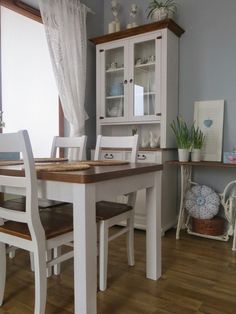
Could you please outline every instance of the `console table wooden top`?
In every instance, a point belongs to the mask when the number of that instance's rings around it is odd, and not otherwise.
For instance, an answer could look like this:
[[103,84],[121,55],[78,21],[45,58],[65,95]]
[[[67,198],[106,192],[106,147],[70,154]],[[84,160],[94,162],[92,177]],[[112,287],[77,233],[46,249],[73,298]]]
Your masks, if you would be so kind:
[[174,165],[195,166],[212,167],[227,168],[236,168],[236,164],[227,163],[211,161],[206,161],[194,162],[188,161],[190,162],[180,162],[176,160],[172,160],[174,161],[166,161],[165,163],[170,165]]

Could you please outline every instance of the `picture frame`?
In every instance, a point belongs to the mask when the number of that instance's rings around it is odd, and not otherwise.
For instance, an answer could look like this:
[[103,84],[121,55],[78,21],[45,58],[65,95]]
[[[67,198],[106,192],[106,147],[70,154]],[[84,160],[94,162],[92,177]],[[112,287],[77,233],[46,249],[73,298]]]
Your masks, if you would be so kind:
[[224,100],[216,100],[214,101],[198,101],[194,103],[194,117],[195,127],[199,127],[203,133],[205,137],[204,144],[202,150],[202,160],[207,161],[218,161],[218,162],[222,161],[222,149],[223,133],[224,111]]

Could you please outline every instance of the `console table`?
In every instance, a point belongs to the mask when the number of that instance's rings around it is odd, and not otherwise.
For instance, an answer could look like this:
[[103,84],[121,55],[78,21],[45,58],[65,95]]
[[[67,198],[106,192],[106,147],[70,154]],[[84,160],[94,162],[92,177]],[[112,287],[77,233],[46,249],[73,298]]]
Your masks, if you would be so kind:
[[[176,239],[180,239],[180,232],[181,228],[187,227],[187,233],[199,236],[223,241],[227,241],[230,235],[234,235],[233,245],[232,250],[236,250],[236,233],[235,212],[229,219],[229,215],[225,215],[228,221],[228,227],[226,231],[223,235],[218,236],[214,236],[206,235],[194,232],[189,228],[188,223],[188,218],[185,210],[184,201],[186,192],[190,189],[191,185],[195,183],[192,182],[192,167],[196,166],[197,167],[205,167],[210,168],[208,167],[223,168],[236,168],[236,164],[233,164],[218,162],[203,161],[199,162],[187,162],[171,161],[167,161],[166,164],[171,165],[175,165],[180,166],[181,170],[181,193],[180,206],[178,218],[178,222],[176,232]],[[227,210],[224,205],[225,212]],[[220,194],[222,199],[223,194]],[[236,180],[234,183],[236,184]]]

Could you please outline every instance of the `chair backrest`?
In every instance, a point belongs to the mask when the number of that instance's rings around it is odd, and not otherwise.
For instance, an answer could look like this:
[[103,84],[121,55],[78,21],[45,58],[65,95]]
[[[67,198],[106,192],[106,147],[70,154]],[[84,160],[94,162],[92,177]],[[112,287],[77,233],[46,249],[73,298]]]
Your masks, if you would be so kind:
[[102,148],[106,148],[110,149],[115,148],[131,149],[131,156],[130,160],[131,162],[135,162],[137,161],[138,143],[138,135],[130,136],[115,136],[110,137],[98,135],[97,140],[94,157],[94,160],[99,160],[101,155],[101,152]]
[[28,133],[25,129],[16,133],[12,133],[0,134],[0,152],[7,152],[5,153],[13,152],[22,153],[23,158],[25,175],[24,177],[5,175],[0,175],[0,191],[3,192],[7,191],[7,187],[13,189],[15,193],[19,193],[21,195],[25,194],[26,198],[26,206],[25,211],[19,211],[0,207],[0,218],[14,221],[18,222],[27,223],[32,237],[35,235],[35,230],[44,233],[41,223],[39,215],[38,202],[38,198],[37,179],[35,167],[31,145]]
[[81,160],[86,159],[85,157],[85,153],[87,138],[87,136],[83,135],[85,136],[77,137],[61,137],[55,136],[53,140],[51,152],[51,157],[55,159],[57,152],[57,148],[62,148],[73,149],[73,153],[72,154],[72,150],[70,154],[68,152],[68,158],[71,160]]

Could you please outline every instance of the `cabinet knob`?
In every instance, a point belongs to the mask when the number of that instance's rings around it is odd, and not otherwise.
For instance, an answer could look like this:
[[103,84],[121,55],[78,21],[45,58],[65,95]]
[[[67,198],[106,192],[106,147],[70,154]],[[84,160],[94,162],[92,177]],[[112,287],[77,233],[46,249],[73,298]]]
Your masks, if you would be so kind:
[[140,154],[142,155],[138,154],[137,159],[140,160],[146,160],[147,158],[148,157],[144,154]]
[[99,117],[100,121],[101,120],[105,118],[102,116]]
[[129,82],[126,80],[124,80],[124,84],[127,84]]
[[133,83],[133,79],[131,78],[129,82],[132,83]]
[[160,113],[156,113],[156,116],[161,116],[163,114]]
[[109,159],[109,160],[114,158],[114,156],[111,152],[110,154],[106,153],[104,156],[105,159]]

